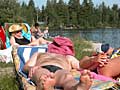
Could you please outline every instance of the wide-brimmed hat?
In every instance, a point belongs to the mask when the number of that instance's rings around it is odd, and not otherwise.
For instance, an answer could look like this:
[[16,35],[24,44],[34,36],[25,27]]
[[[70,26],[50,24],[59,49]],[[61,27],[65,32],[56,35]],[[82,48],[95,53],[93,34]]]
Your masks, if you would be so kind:
[[14,32],[22,30],[22,27],[21,26],[17,24],[14,24],[9,27],[9,32]]

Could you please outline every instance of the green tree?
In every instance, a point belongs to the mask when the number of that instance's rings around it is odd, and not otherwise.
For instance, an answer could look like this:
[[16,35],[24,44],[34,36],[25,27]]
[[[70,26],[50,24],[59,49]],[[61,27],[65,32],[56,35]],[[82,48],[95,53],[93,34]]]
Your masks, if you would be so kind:
[[20,12],[20,16],[21,22],[26,22],[27,20],[27,14],[26,16],[27,10],[27,6],[25,2],[23,2],[20,9],[21,9]]
[[3,22],[15,22],[16,17],[20,16],[19,15],[19,12],[16,11],[18,11],[20,6],[18,2],[17,4],[17,0],[1,0],[0,3],[1,1],[0,6],[0,21]]
[[119,15],[118,10],[118,5],[116,4],[115,3],[112,7],[113,19],[113,26],[116,27],[117,27],[118,23],[118,18],[119,20],[118,15]]
[[56,6],[56,0],[51,0],[53,1],[47,0],[46,9],[45,10],[47,19],[47,23],[51,26],[53,27],[57,25],[57,15],[55,10]]
[[62,26],[66,24],[67,24],[68,18],[66,18],[70,16],[68,16],[69,14],[68,13],[68,9],[67,5],[62,1],[64,0],[59,0],[59,2],[58,2],[56,7],[57,19],[58,26]]
[[27,20],[29,23],[30,24],[34,24],[37,20],[37,14],[34,2],[33,0],[30,0],[28,4],[26,15],[30,18],[27,18]]
[[70,18],[69,22],[71,22],[71,24],[77,25],[78,24],[78,20],[79,16],[78,18],[79,14],[78,16],[79,12],[78,14],[80,8],[80,4],[79,0],[71,0],[68,2],[69,16],[69,20]]
[[93,20],[95,9],[94,11],[93,2],[90,0],[84,0],[81,6],[80,10],[81,10],[79,14],[80,15],[80,19],[79,22],[80,20],[80,25],[87,28],[89,27],[93,27],[94,25],[94,18]]

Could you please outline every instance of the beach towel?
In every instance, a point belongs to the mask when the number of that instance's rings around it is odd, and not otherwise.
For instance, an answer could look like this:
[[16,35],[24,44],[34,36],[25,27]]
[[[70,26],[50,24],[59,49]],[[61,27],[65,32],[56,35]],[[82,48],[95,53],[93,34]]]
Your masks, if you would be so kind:
[[23,27],[22,32],[22,36],[23,36],[30,41],[31,41],[31,35],[30,26],[26,23],[22,23],[21,26]]
[[17,53],[19,57],[20,62],[19,73],[25,77],[26,78],[28,78],[28,76],[24,71],[23,73],[23,68],[25,64],[35,52],[38,52],[43,53],[47,52],[47,45],[41,45],[39,46],[22,46],[18,47],[17,52]]

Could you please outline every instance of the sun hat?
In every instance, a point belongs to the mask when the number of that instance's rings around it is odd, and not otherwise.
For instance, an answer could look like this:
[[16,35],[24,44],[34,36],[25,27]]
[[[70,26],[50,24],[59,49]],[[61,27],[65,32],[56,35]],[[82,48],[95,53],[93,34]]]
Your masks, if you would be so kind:
[[23,28],[18,24],[14,24],[9,27],[9,32],[14,32],[19,31]]
[[101,46],[101,50],[105,53],[109,50],[110,46],[109,44],[102,44]]

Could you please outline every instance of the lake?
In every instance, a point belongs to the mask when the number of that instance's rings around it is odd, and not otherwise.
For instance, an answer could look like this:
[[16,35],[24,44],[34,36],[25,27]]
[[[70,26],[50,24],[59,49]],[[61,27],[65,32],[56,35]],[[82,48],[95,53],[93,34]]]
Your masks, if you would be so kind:
[[120,37],[119,39],[120,35],[120,29],[114,29],[116,28],[112,29],[114,28],[111,28],[107,29],[96,29],[82,30],[58,30],[60,31],[56,30],[49,30],[49,32],[51,36],[55,36],[59,35],[69,37],[77,37],[84,38],[84,39],[96,42],[104,43],[108,43],[113,47],[118,48],[116,47],[120,47]]

